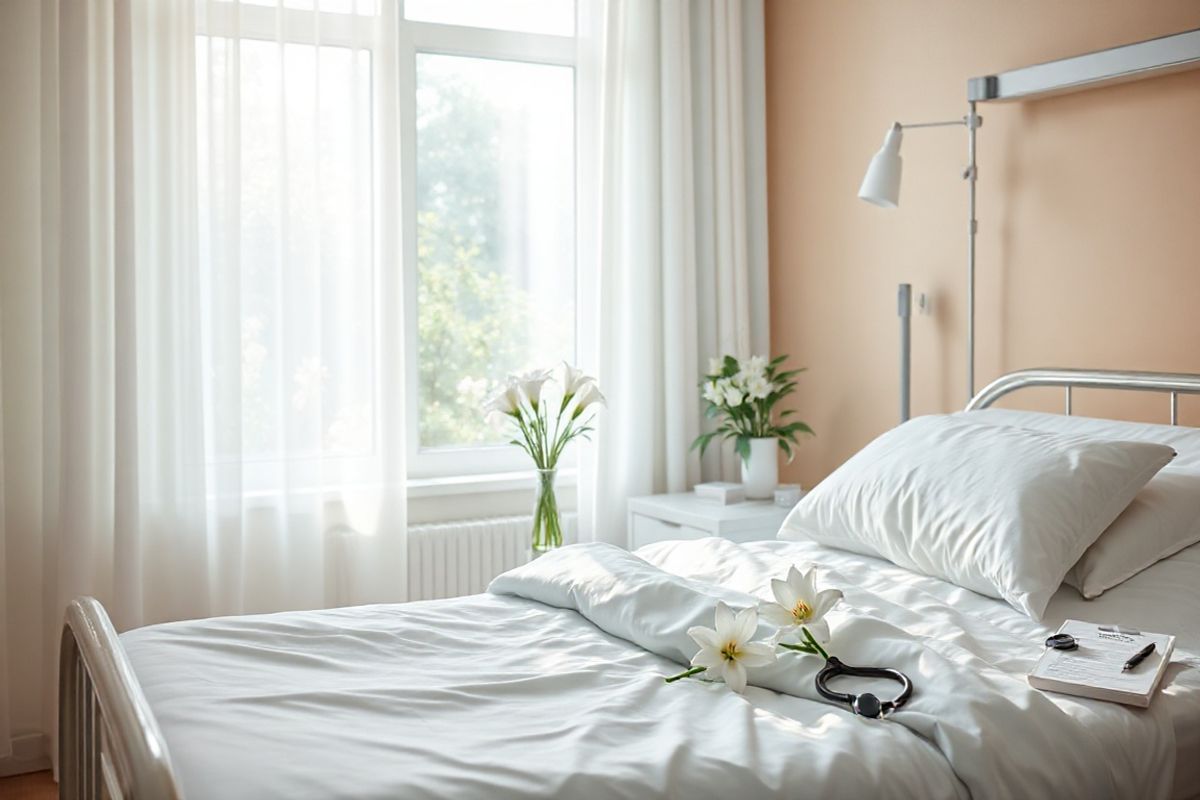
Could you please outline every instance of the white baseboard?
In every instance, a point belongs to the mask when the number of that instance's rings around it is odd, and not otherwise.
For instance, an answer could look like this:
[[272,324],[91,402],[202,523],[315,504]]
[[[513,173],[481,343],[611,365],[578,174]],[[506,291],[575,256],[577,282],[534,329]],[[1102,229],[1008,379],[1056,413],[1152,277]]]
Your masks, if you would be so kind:
[[40,733],[27,733],[14,736],[12,742],[12,755],[0,759],[0,777],[4,777],[26,773],[47,770],[51,767],[45,735]]

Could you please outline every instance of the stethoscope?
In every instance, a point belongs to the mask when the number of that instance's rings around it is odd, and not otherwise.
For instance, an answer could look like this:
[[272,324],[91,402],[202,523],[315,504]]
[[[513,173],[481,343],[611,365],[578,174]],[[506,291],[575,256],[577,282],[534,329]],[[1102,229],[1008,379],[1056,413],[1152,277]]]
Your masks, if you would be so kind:
[[[830,656],[815,678],[816,689],[821,696],[830,701],[847,704],[855,714],[868,718],[879,719],[902,707],[912,695],[913,687],[911,680],[903,673],[896,669],[876,667],[857,667],[845,664],[834,656]],[[882,678],[892,680],[901,684],[901,693],[890,699],[881,701],[877,696],[871,693],[856,694],[836,692],[828,687],[827,682],[831,679],[843,675],[855,677]]]

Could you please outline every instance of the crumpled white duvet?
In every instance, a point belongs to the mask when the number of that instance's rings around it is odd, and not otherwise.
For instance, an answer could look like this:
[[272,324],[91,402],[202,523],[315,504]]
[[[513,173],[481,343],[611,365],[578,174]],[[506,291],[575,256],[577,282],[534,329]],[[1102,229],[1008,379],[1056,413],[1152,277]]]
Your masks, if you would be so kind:
[[[738,797],[1166,797],[1170,792],[1175,753],[1171,725],[1161,705],[1142,710],[1034,692],[1023,677],[1040,651],[1024,632],[1009,632],[904,587],[872,593],[861,578],[822,570],[821,582],[846,591],[845,605],[831,616],[834,652],[850,663],[879,663],[903,668],[918,687],[908,707],[885,721],[864,720],[815,697],[810,684],[819,659],[800,656],[755,680],[787,693],[751,686],[742,697],[719,684],[696,680],[664,684],[695,651],[684,634],[689,624],[710,624],[716,597],[740,605],[806,553],[794,545],[754,549],[712,539],[652,548],[647,556],[664,570],[601,544],[568,548],[496,580],[493,590],[529,595],[489,594],[451,600],[173,623],[127,632],[122,640],[165,737],[186,798],[273,798]],[[684,582],[666,573],[687,574],[698,580]]]
[[[822,583],[842,587],[848,596],[831,650],[846,663],[885,665],[904,671],[920,687],[911,700],[889,719],[936,746],[973,797],[1166,797],[1174,769],[1173,728],[1165,714],[1133,712],[1111,704],[1097,704],[1096,731],[1026,683],[1023,675],[1013,676],[987,662],[970,648],[972,620],[962,618],[963,634],[959,642],[915,636],[897,626],[922,622],[910,610],[898,607],[828,570]],[[694,581],[665,572],[633,554],[610,545],[592,544],[564,548],[498,577],[488,589],[575,610],[606,632],[685,665],[697,648],[685,631],[693,625],[711,625],[715,603],[720,598],[736,609],[755,605],[755,597],[726,587]],[[749,670],[749,684],[822,703],[813,678],[824,662],[816,657],[787,654],[768,667]],[[853,765],[834,765],[810,776],[806,784],[820,797],[862,797],[862,789],[852,784]],[[707,543],[696,560],[751,568],[753,557],[740,545],[721,540]],[[892,750],[870,755],[900,770],[916,745],[902,738]],[[860,728],[890,724],[853,718],[850,723]],[[773,565],[766,562],[755,577],[769,578]],[[765,639],[774,631],[764,626],[755,638]],[[1105,729],[1120,734],[1111,738],[1102,734]],[[894,686],[880,695],[894,694]]]

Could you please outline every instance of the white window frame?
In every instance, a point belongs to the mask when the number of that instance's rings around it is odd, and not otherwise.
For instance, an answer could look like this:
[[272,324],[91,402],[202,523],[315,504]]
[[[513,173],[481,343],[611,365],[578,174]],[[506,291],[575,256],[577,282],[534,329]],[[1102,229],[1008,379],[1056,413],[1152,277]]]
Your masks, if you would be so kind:
[[[411,480],[425,484],[444,478],[472,476],[499,476],[531,470],[528,457],[512,445],[424,447],[420,445],[419,414],[417,214],[416,209],[416,55],[429,53],[568,67],[574,69],[577,106],[579,101],[579,77],[575,36],[528,33],[417,21],[405,19],[403,0],[399,0],[397,49],[400,139],[402,261],[404,269],[407,469]],[[575,453],[570,447],[560,463],[568,470],[575,462]],[[579,238],[576,234],[576,298],[579,294],[578,266]],[[579,161],[579,137],[577,128],[575,162]],[[577,178],[575,191],[577,206],[581,192]]]

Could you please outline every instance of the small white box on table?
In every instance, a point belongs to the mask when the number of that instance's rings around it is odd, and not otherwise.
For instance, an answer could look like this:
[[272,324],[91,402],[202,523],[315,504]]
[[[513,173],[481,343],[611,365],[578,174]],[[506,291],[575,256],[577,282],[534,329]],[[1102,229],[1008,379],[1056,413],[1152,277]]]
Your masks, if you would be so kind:
[[744,489],[741,483],[723,482],[709,482],[697,484],[693,487],[693,492],[697,497],[718,502],[723,505],[742,503],[745,499]]

